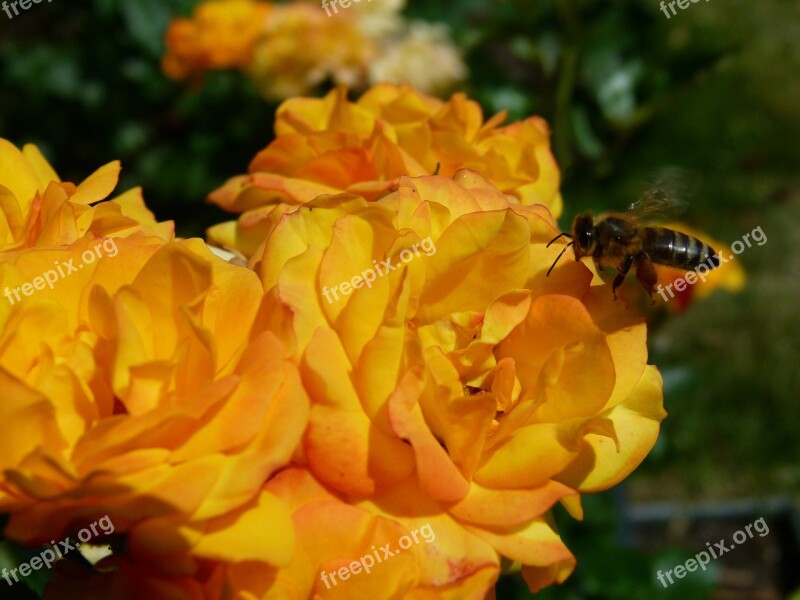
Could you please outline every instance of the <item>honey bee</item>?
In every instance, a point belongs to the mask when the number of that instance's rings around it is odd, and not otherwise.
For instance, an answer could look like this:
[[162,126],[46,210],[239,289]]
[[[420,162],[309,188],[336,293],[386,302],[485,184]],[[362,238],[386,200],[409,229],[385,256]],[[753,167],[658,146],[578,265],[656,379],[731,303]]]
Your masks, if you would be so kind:
[[572,223],[571,234],[561,233],[548,243],[547,247],[563,236],[572,239],[563,249],[547,272],[548,276],[567,249],[572,245],[576,261],[590,255],[599,267],[612,266],[618,270],[612,285],[612,292],[616,300],[616,290],[623,282],[630,269],[635,267],[637,280],[652,299],[655,289],[657,276],[654,264],[692,270],[704,263],[712,270],[721,264],[717,253],[709,245],[694,237],[668,228],[648,225],[659,217],[663,217],[680,207],[680,202],[660,191],[650,191],[625,212],[606,212],[595,218],[588,212],[577,215]]

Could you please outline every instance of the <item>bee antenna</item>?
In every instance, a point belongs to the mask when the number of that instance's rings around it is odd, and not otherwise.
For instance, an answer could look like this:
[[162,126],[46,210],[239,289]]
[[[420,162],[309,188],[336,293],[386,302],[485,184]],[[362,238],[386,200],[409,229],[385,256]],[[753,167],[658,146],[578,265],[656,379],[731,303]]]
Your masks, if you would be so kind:
[[[564,246],[564,247],[549,269],[546,276],[548,277],[555,266],[560,259],[569,247],[573,245],[574,242],[569,242],[568,244]],[[564,235],[566,234],[561,234]]]
[[548,247],[554,242],[560,238],[565,236],[571,239],[573,239],[571,235],[567,233],[560,233],[547,244],[546,247]]

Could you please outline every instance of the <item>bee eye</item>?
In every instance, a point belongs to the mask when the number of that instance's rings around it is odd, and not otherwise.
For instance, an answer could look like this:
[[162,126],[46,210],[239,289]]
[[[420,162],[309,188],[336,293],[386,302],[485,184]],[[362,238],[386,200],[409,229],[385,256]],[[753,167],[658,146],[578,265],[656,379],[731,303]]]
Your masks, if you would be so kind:
[[578,238],[578,242],[580,246],[584,247],[588,247],[591,242],[591,230],[584,230],[579,233]]

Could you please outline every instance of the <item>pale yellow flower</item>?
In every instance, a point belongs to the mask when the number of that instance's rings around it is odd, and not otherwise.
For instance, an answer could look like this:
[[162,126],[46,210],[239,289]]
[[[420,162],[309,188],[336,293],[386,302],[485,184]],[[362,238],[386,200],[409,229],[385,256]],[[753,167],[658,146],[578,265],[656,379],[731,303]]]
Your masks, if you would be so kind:
[[407,35],[387,43],[376,60],[370,65],[369,72],[370,83],[375,84],[385,82],[398,84],[408,83],[421,92],[439,96],[447,93],[458,83],[467,78],[468,71],[458,49],[451,40],[446,26],[416,21],[410,24]]

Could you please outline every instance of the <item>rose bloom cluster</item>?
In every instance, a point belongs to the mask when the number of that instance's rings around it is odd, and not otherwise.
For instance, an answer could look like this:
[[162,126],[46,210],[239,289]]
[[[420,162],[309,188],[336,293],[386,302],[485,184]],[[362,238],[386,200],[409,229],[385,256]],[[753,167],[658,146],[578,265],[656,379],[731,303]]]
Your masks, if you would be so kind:
[[[502,115],[484,122],[476,104],[459,95],[444,103],[407,88],[380,85],[352,103],[340,89],[322,100],[300,98],[287,102],[277,114],[276,140],[255,158],[247,175],[236,178],[211,196],[223,206],[243,213],[240,220],[215,228],[212,237],[249,257],[247,267],[227,263],[199,240],[174,240],[170,224],[157,224],[135,191],[108,201],[120,168],[113,162],[78,186],[61,182],[35,148],[0,145],[0,192],[6,246],[0,259],[0,286],[13,286],[109,237],[115,239],[120,253],[102,258],[61,282],[1,311],[0,371],[6,392],[0,501],[9,518],[5,536],[27,546],[62,539],[104,514],[115,524],[107,555],[89,565],[59,560],[45,598],[294,599],[331,598],[478,599],[490,596],[503,569],[516,562],[532,592],[567,579],[577,561],[558,535],[551,513],[556,504],[581,519],[581,495],[610,488],[632,473],[654,445],[663,417],[661,376],[647,361],[645,322],[613,295],[589,264],[566,260],[545,276],[562,245],[546,247],[557,232],[558,178],[544,122],[535,118],[501,127]],[[389,545],[395,554],[356,576],[356,561]],[[431,537],[398,550],[398,539],[426,530]],[[352,292],[328,302],[323,292],[346,283]],[[391,264],[369,281],[362,274]]]
[[467,76],[467,69],[456,46],[451,41],[446,26],[418,21],[408,21],[399,15],[406,0],[368,0],[345,7],[326,2],[325,8],[316,0],[294,0],[285,4],[255,0],[206,0],[198,5],[190,18],[177,19],[171,23],[166,35],[166,52],[162,62],[164,73],[176,80],[197,79],[210,70],[237,69],[247,74],[267,100],[281,100],[313,91],[316,87],[328,81],[356,88],[383,81],[409,83],[426,92],[436,94],[445,93]]

